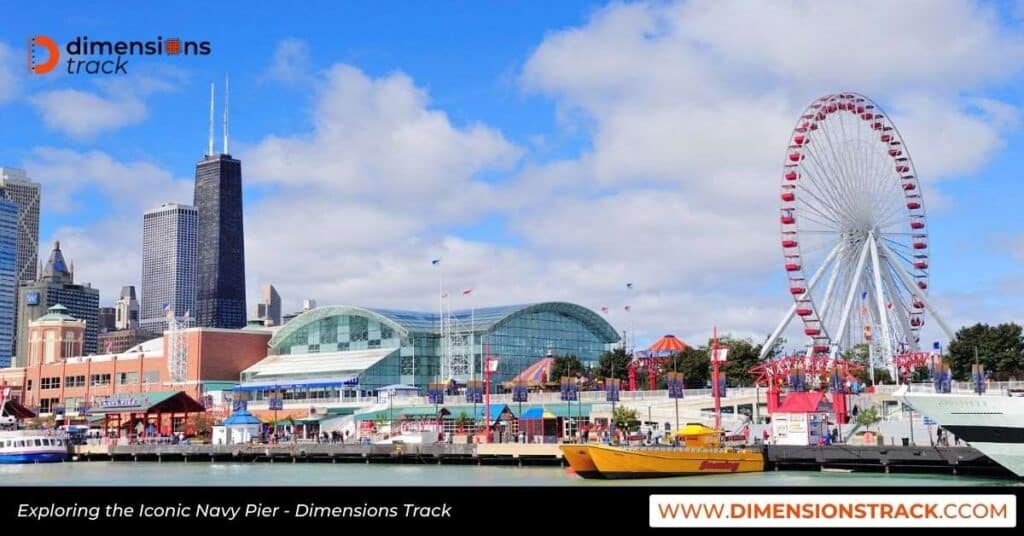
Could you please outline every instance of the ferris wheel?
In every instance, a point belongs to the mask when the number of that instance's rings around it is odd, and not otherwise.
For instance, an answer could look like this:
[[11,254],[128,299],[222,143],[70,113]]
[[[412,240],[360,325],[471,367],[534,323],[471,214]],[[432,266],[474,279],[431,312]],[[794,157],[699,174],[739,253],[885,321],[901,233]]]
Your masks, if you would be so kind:
[[764,346],[762,359],[794,317],[799,318],[808,341],[807,355],[836,354],[859,343],[868,342],[885,364],[891,364],[895,355],[918,350],[926,310],[950,338],[952,333],[927,300],[930,266],[928,224],[920,186],[911,157],[898,130],[877,104],[857,93],[826,95],[812,102],[802,113],[790,137],[783,166],[780,189],[780,244],[792,307]]

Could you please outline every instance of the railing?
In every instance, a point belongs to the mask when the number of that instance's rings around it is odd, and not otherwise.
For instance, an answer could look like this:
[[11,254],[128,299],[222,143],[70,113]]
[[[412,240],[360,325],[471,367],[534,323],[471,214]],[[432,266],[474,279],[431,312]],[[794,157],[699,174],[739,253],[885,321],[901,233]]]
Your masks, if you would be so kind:
[[[1005,395],[1012,391],[1019,391],[1024,390],[1024,381],[991,381],[987,383],[986,394],[1001,395]],[[970,381],[958,381],[954,380],[951,384],[951,394],[974,394],[974,383]],[[909,391],[917,393],[935,393],[934,383],[929,382],[916,382],[909,384]],[[904,385],[888,384],[875,386],[876,393],[891,394],[899,390]]]

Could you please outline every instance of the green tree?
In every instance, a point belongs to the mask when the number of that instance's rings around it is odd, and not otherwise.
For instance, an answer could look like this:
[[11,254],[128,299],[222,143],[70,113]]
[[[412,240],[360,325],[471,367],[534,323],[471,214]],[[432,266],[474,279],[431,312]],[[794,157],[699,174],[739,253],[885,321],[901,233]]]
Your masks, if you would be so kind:
[[759,344],[755,345],[751,339],[737,339],[730,337],[719,338],[719,344],[729,347],[726,365],[722,369],[725,373],[729,385],[738,386],[751,386],[755,378],[748,371],[759,363],[759,355],[763,345]]
[[977,349],[978,360],[995,379],[1004,380],[1011,378],[1021,378],[1024,373],[1024,337],[1020,324],[1006,323],[995,326],[980,323],[969,327],[961,328],[949,346],[949,355],[952,372],[955,378],[962,381],[970,380],[971,367],[975,362],[975,349]]
[[211,437],[213,422],[208,412],[193,413],[190,417],[189,427],[199,441],[207,441]]
[[620,405],[613,410],[612,419],[616,429],[631,431],[630,426],[637,428],[636,423],[638,422],[636,410]]
[[863,370],[855,370],[850,373],[857,378],[865,385],[870,384],[868,368],[868,360],[870,353],[870,349],[867,343],[859,343],[848,349],[841,355],[846,361],[863,366]]
[[602,378],[618,378],[624,381],[628,379],[628,368],[631,358],[622,348],[617,348],[609,352],[606,352],[600,356],[599,360],[598,375]]
[[574,355],[566,355],[564,356],[556,356],[551,369],[551,381],[556,382],[563,376],[575,376],[583,372],[583,366],[580,360]]
[[859,412],[856,418],[856,423],[861,426],[865,427],[865,429],[869,430],[876,424],[881,421],[881,417],[879,415],[877,407],[871,406]]
[[705,387],[711,376],[709,350],[707,347],[697,348],[689,347],[675,355],[667,366],[667,370],[677,371],[683,373],[684,377],[685,385],[690,388],[700,388]]

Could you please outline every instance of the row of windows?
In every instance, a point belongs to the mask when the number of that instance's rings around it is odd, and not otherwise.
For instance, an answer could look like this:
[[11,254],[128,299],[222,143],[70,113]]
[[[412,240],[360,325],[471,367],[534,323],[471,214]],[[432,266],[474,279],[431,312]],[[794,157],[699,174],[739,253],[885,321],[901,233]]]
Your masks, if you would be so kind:
[[[117,373],[117,380],[119,385],[139,384],[139,376],[137,371],[132,372],[123,372]],[[104,386],[111,384],[112,374],[94,374],[90,376],[90,386]],[[49,389],[60,389],[61,377],[48,377],[40,379],[40,388],[44,390]],[[85,387],[85,375],[78,375],[65,377],[65,388]],[[150,384],[160,382],[160,373],[156,370],[144,371],[143,383]],[[32,391],[32,379],[27,381],[27,390]]]
[[59,438],[32,438],[34,439],[16,440],[4,440],[0,445],[6,448],[24,448],[33,446],[37,447],[46,446],[64,446],[64,440]]

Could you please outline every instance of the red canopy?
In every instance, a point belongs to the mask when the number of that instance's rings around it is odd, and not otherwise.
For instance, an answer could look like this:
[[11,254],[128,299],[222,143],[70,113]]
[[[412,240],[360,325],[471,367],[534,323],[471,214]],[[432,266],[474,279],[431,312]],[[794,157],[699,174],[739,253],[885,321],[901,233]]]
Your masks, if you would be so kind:
[[812,391],[810,392],[790,392],[785,398],[783,402],[775,411],[781,413],[814,413],[819,412],[819,405],[823,400],[823,392]]
[[688,345],[673,335],[669,334],[660,338],[648,347],[648,352],[655,354],[674,353],[682,351],[689,347]]

